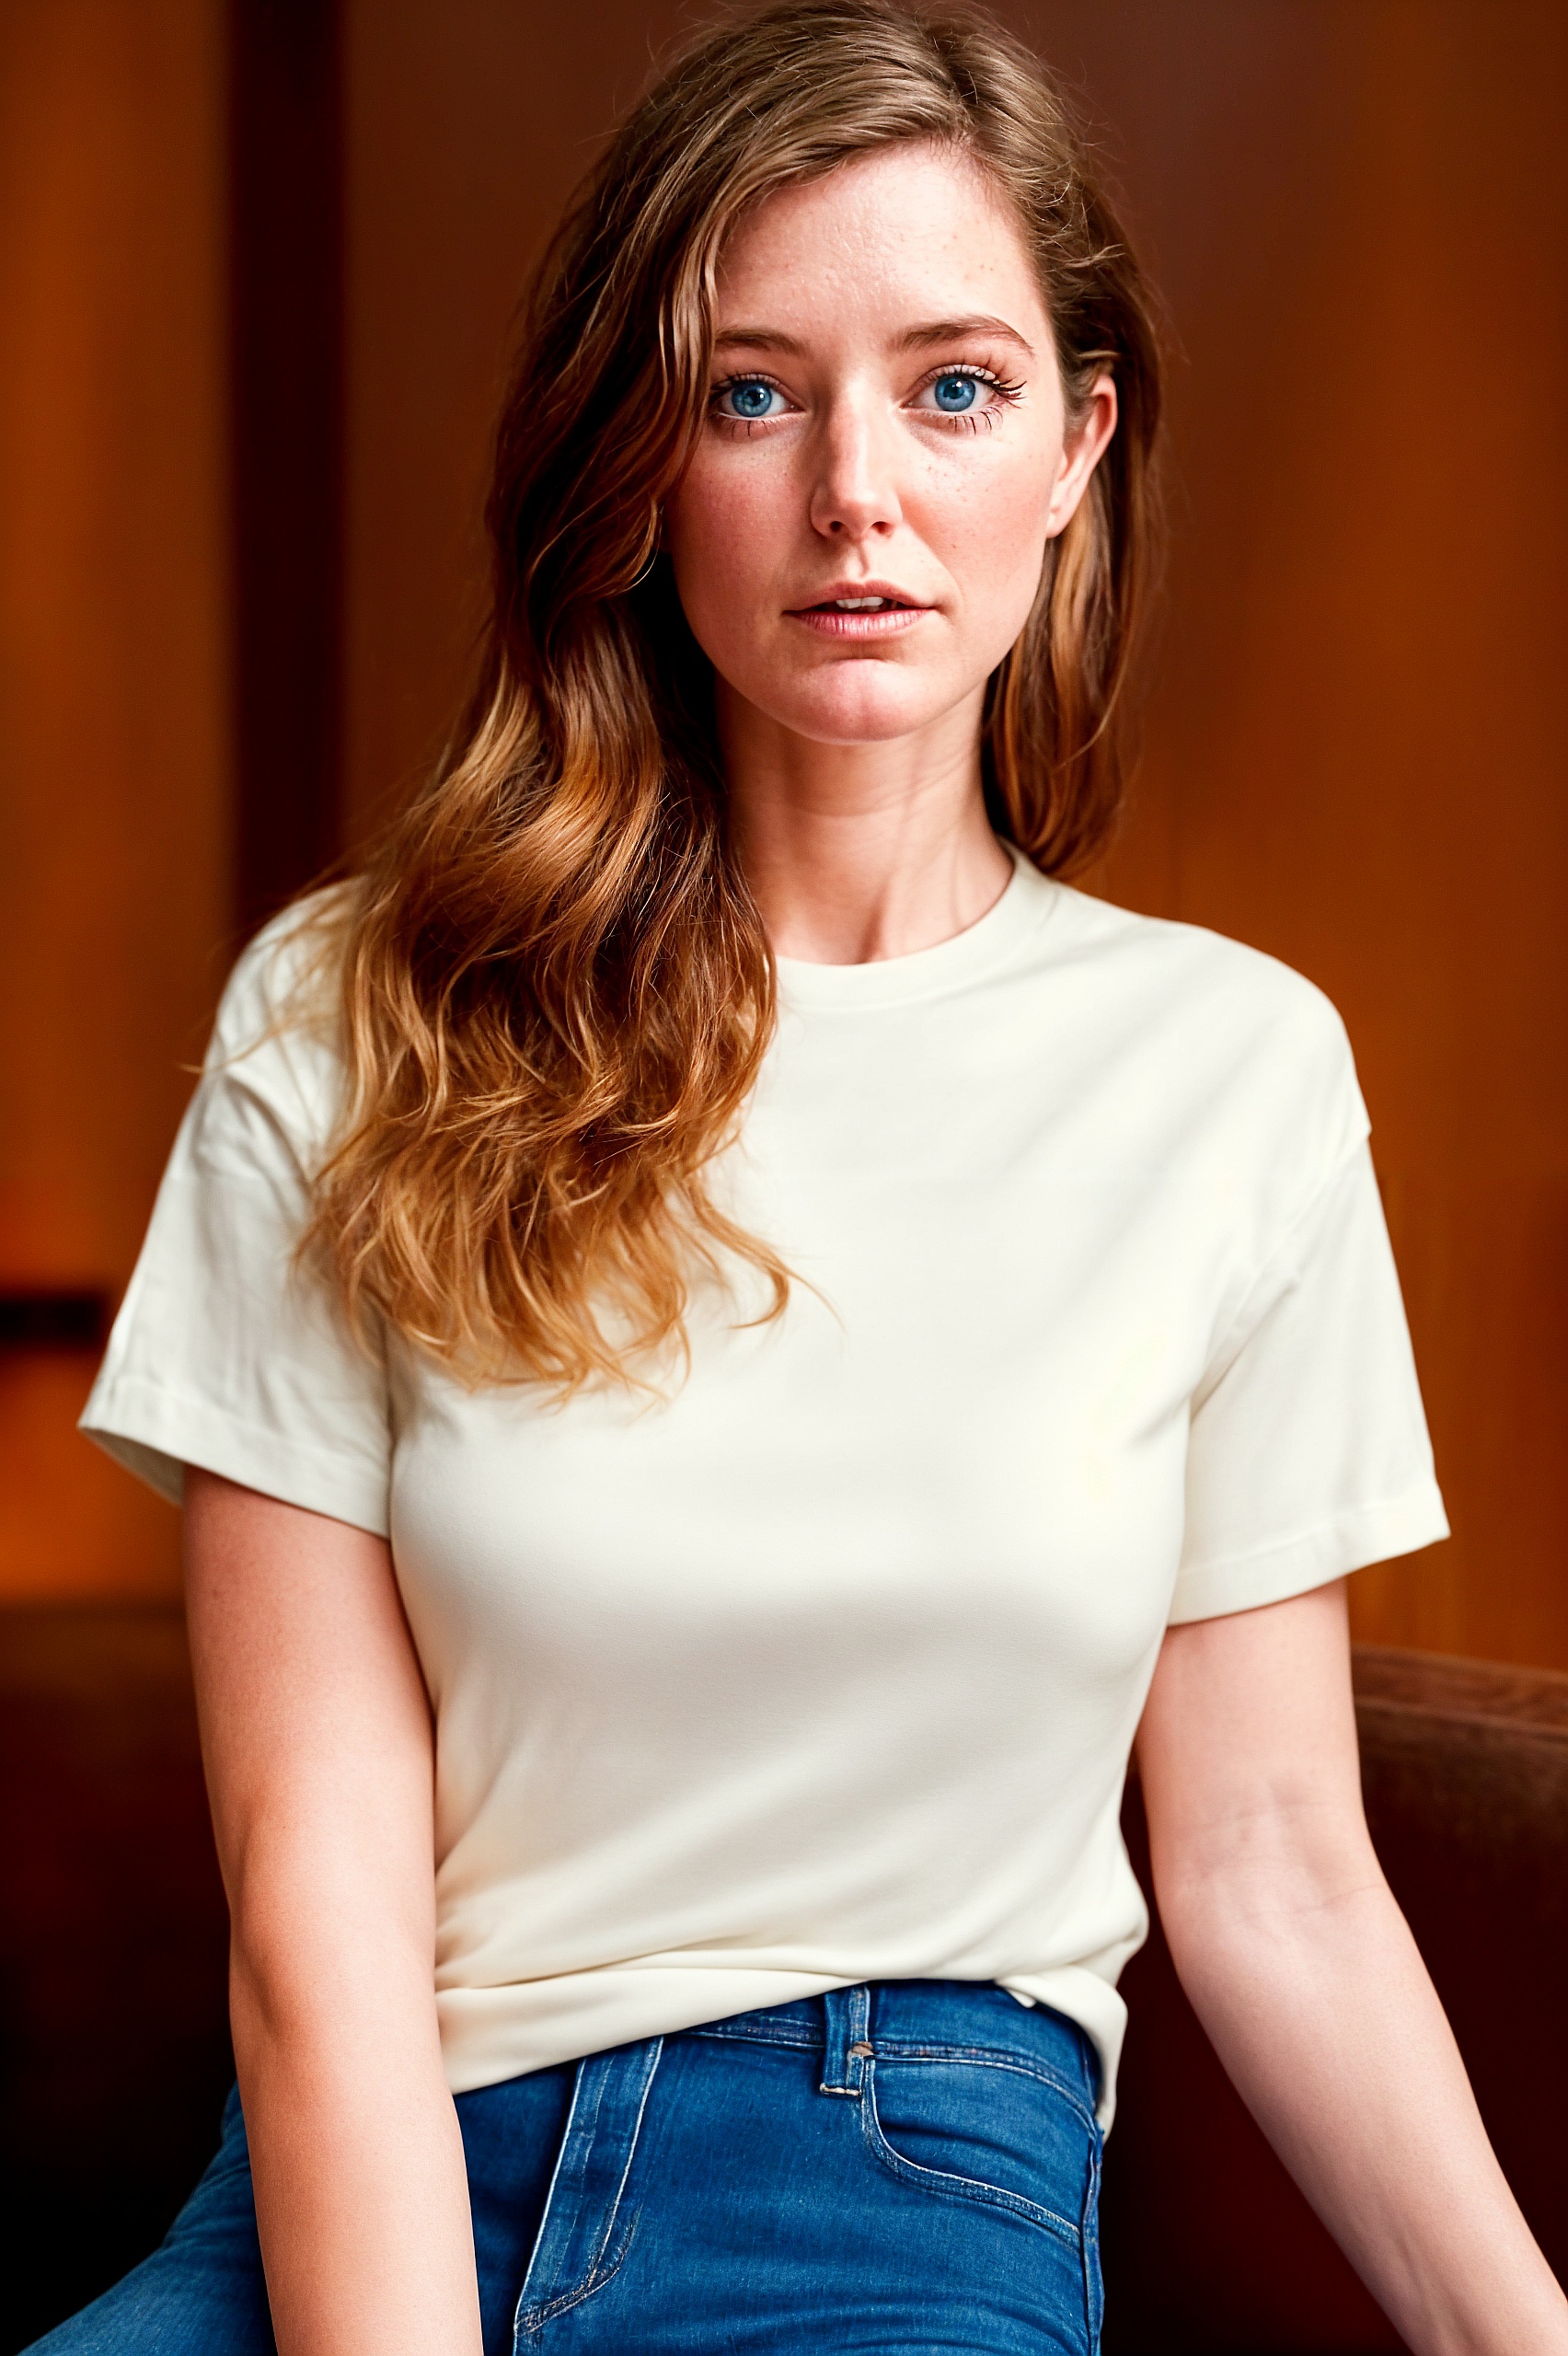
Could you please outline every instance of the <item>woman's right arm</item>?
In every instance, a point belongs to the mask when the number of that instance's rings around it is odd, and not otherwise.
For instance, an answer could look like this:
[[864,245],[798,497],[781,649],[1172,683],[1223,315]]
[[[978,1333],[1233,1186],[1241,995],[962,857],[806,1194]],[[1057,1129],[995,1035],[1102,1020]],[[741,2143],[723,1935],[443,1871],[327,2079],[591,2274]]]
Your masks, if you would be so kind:
[[428,1703],[384,1540],[192,1468],[187,1473],[185,1528],[190,1631],[215,1835],[232,1915],[231,2015],[268,2285],[279,2356],[479,2356],[480,2336],[472,2232],[460,2131],[442,2067],[433,1992],[432,1739]]

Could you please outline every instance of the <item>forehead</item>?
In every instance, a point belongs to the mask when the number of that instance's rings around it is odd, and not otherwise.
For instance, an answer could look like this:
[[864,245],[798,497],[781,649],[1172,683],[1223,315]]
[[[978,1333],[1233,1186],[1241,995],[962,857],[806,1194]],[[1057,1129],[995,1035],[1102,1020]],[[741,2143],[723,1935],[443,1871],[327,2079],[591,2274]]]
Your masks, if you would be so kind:
[[875,150],[821,177],[778,190],[736,225],[721,255],[715,326],[720,332],[741,320],[792,332],[849,314],[892,326],[908,318],[993,314],[1011,320],[1029,340],[1044,325],[1044,306],[1037,278],[1011,209],[985,171],[961,153],[940,146],[910,144]]

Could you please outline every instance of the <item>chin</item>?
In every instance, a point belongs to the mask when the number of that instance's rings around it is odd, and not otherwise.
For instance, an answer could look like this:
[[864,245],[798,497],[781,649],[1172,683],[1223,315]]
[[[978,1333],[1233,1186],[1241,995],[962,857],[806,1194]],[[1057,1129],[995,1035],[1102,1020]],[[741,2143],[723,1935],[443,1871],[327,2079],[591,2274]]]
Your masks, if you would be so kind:
[[960,697],[946,694],[904,667],[869,661],[836,665],[763,704],[778,722],[809,741],[845,745],[885,742],[911,734],[940,717]]

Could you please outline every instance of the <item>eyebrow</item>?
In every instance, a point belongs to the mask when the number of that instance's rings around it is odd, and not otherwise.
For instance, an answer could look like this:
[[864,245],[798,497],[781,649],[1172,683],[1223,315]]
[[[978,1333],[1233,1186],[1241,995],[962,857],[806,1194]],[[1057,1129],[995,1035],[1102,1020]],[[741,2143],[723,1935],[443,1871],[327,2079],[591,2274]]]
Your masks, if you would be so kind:
[[[904,350],[927,349],[980,335],[998,337],[1016,344],[1032,361],[1036,355],[1027,340],[1006,321],[991,315],[968,315],[914,325],[897,338],[897,348]],[[791,356],[801,357],[805,350],[799,341],[779,330],[762,326],[743,325],[726,329],[715,339],[715,352],[732,347],[775,352]]]
[[905,349],[920,349],[977,336],[999,337],[1015,344],[1032,359],[1035,357],[1033,348],[1020,333],[1002,318],[989,315],[968,315],[918,325],[907,329],[899,341]]
[[800,356],[804,349],[798,341],[780,331],[763,327],[743,326],[724,330],[715,338],[715,350],[734,346],[779,352],[793,356]]

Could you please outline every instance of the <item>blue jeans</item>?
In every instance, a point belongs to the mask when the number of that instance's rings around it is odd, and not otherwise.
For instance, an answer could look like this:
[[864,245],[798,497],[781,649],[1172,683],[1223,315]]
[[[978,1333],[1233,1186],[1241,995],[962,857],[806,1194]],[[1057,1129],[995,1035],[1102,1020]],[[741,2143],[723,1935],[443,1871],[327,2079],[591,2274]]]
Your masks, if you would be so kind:
[[[1092,2048],[1073,2023],[982,1982],[875,1982],[614,2050],[460,2096],[487,2356],[803,2356],[819,2349],[905,2356],[1094,2356],[1101,2304],[1096,2212],[1101,2152]],[[273,2356],[240,2105],[231,2095],[219,2153],[159,2250],[98,2301],[36,2345],[31,2356]]]

